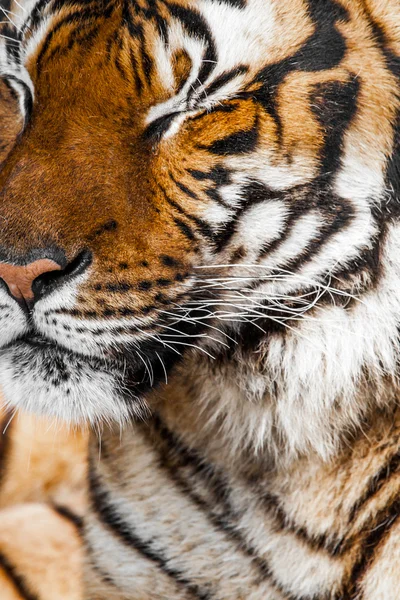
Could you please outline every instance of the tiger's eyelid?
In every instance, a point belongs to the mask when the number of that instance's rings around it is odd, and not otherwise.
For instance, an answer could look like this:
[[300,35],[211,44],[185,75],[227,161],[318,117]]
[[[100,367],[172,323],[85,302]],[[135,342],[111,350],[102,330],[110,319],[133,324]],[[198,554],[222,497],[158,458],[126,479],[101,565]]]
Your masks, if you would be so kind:
[[167,131],[173,120],[183,113],[183,111],[173,111],[175,112],[167,113],[159,117],[150,123],[146,128],[144,132],[144,138],[147,139],[157,138],[161,138],[163,134]]
[[[224,101],[207,102],[205,106],[204,100],[196,107],[194,107],[189,110],[174,111],[161,116],[150,122],[144,132],[145,139],[156,139],[160,140],[169,131],[170,127],[179,116],[183,117],[182,122],[188,118],[200,118],[211,113],[220,108]],[[251,97],[250,93],[237,93],[239,94],[225,100],[225,102],[230,102]]]

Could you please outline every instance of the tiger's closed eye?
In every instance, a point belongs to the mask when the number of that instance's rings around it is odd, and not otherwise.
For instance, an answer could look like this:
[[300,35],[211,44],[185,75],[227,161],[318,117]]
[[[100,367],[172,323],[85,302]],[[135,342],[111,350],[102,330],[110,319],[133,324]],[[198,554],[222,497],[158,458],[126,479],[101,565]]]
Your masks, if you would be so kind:
[[[143,135],[146,140],[160,141],[164,134],[166,134],[173,123],[178,117],[183,117],[185,111],[176,111],[163,115],[151,122],[145,130]],[[232,101],[242,97],[238,95],[233,99],[231,99],[226,102],[219,102],[215,104],[215,106],[205,108],[199,112],[195,110],[190,113],[186,113],[189,119],[193,121],[204,118],[203,117],[215,112],[227,112],[225,113],[234,112],[237,108],[239,103]]]
[[168,130],[170,126],[177,116],[182,114],[179,110],[171,113],[164,115],[154,120],[145,130],[143,135],[145,139],[150,140],[158,141]]

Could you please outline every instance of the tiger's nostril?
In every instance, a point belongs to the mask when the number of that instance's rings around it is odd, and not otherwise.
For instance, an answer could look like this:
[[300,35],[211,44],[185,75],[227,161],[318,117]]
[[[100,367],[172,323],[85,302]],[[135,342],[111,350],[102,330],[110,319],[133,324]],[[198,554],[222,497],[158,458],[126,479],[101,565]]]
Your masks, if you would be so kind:
[[5,263],[0,263],[0,277],[6,284],[11,294],[18,300],[24,300],[30,303],[35,300],[35,293],[33,289],[33,284],[35,280],[45,273],[61,270],[61,266],[51,259],[43,258],[26,265],[16,265]]
[[22,302],[32,307],[34,303],[58,287],[68,279],[77,275],[84,271],[91,262],[92,258],[91,253],[87,251],[83,251],[72,261],[64,268],[59,264],[53,260],[48,258],[42,258],[26,265],[15,265],[7,263],[0,263],[0,277],[6,284],[10,293],[17,301]]
[[32,290],[34,294],[35,301],[40,299],[60,286],[67,281],[77,276],[85,271],[92,262],[92,255],[90,251],[84,250],[77,255],[72,261],[68,263],[64,269],[57,271],[51,271],[45,272],[37,277],[32,284]]

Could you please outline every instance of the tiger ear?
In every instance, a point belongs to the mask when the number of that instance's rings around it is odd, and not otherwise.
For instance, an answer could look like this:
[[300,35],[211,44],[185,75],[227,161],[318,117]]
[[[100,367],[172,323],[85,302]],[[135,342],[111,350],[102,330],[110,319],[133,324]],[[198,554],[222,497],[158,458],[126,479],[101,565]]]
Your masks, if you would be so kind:
[[7,84],[5,80],[0,80],[0,164],[4,161],[14,144],[19,133],[22,129],[23,123],[23,119],[19,107],[18,99],[17,98]]

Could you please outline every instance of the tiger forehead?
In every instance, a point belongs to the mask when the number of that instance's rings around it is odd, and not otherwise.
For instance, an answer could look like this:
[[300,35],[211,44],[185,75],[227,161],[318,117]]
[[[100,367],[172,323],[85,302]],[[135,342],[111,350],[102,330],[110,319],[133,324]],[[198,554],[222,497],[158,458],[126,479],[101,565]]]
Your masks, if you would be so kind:
[[167,112],[191,109],[185,103],[188,95],[195,101],[200,96],[205,103],[212,93],[212,103],[228,98],[241,90],[262,66],[282,60],[288,52],[294,52],[315,29],[302,0],[292,0],[292,11],[282,10],[282,3],[272,0],[250,0],[246,3],[229,1],[219,2],[200,0],[174,2],[158,0],[154,2],[105,2],[97,14],[78,3],[63,2],[62,9],[52,13],[53,2],[47,6],[49,28],[35,32],[34,27],[26,31],[27,67],[36,85],[44,72],[48,78],[51,70],[55,72],[61,68],[82,87],[81,71],[86,68],[102,67],[96,70],[97,84],[106,86],[111,72],[119,79],[118,85],[134,89],[136,99],[151,109],[147,118],[150,122]]

